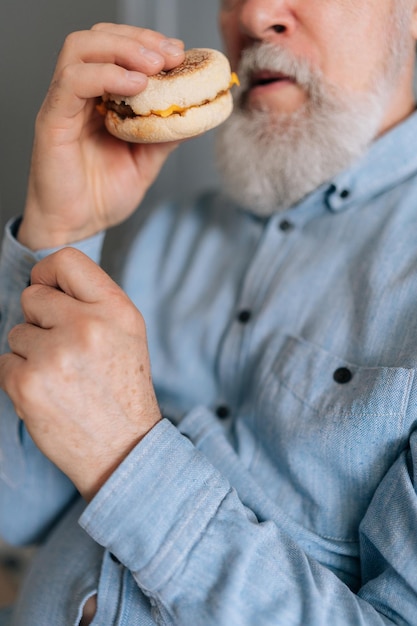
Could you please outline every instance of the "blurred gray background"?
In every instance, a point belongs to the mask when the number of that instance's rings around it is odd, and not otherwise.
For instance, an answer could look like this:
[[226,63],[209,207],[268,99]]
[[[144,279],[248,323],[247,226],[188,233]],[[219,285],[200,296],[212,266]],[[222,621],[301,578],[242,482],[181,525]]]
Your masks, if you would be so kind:
[[[0,0],[0,82],[1,86],[0,117],[0,227],[11,217],[21,213],[24,204],[35,117],[49,84],[57,56],[66,35],[71,31],[90,28],[95,22],[112,21],[149,27],[183,39],[187,47],[221,47],[217,31],[217,0],[39,0],[28,8],[27,0]],[[213,132],[185,143],[170,158],[161,175],[148,195],[147,201],[152,202],[166,196],[185,197],[197,190],[213,185],[217,178],[212,162]]]

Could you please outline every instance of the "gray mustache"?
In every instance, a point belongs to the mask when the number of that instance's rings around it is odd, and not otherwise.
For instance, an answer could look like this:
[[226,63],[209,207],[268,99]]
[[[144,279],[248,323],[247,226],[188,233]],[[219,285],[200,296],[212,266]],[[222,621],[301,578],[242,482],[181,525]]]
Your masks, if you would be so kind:
[[253,84],[253,78],[258,72],[265,71],[285,75],[303,88],[311,98],[315,98],[320,96],[322,92],[322,85],[323,79],[320,71],[312,68],[310,63],[306,59],[302,59],[297,57],[287,50],[274,44],[264,43],[257,43],[244,50],[239,64],[238,71],[240,86],[236,91],[237,99],[242,98],[246,94]]

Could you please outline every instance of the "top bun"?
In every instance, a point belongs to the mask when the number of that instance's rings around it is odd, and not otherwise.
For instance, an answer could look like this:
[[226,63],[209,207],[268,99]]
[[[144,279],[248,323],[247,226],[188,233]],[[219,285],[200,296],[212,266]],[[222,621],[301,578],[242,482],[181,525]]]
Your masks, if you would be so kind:
[[219,93],[230,89],[231,73],[229,61],[222,53],[216,50],[203,48],[189,50],[185,52],[185,60],[181,65],[171,70],[161,72],[148,78],[148,84],[144,91],[135,96],[127,97],[113,94],[105,97],[119,104],[123,102],[130,106],[137,115],[149,116],[152,112],[169,109],[173,105],[183,108],[201,104],[207,101],[214,100]]

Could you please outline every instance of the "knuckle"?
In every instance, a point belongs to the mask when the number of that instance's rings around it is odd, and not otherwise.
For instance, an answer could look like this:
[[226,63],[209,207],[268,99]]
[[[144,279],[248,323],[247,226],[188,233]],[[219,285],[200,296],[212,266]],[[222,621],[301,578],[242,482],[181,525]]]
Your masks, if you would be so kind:
[[101,319],[95,317],[93,318],[88,318],[83,327],[82,339],[85,347],[89,350],[93,350],[94,352],[101,347],[103,343],[106,339],[106,329],[104,324]]
[[19,324],[10,329],[7,336],[7,337],[10,350],[13,351],[17,348],[18,345],[21,337],[22,337],[24,324]]
[[121,290],[116,284],[109,288],[107,296],[109,302],[111,302],[111,310],[115,319],[119,321],[121,326],[134,329],[144,326],[144,319],[140,311],[136,307],[123,290]]
[[30,287],[26,287],[22,292],[20,296],[20,301],[22,309],[25,310],[30,299],[30,294],[32,290],[31,291],[32,284]]
[[133,331],[134,334],[138,335],[142,335],[146,332],[145,329],[145,321],[142,315],[138,309],[134,305],[129,303],[129,305],[125,305],[122,310],[123,312],[123,320],[125,327],[129,330]]
[[31,285],[25,288],[22,292],[20,298],[21,305],[23,309],[24,311],[34,295],[39,293],[39,292],[44,286],[40,284],[31,284]]
[[7,336],[9,344],[10,345],[12,344],[14,339],[18,336],[20,327],[20,325],[17,325],[10,329]]
[[[91,355],[101,353],[106,342],[108,331],[104,320],[97,316],[88,316],[83,319],[82,323],[79,324],[76,340],[74,342],[74,357],[77,362],[80,354]],[[63,364],[67,364],[67,359],[63,359]]]
[[80,41],[84,31],[75,31],[70,33],[65,37],[62,49],[63,54],[71,53],[78,48]]
[[71,263],[75,260],[82,258],[84,258],[85,255],[79,250],[73,247],[66,247],[57,252],[58,256],[68,262]]
[[97,22],[99,23],[95,23],[91,28],[91,30],[96,31],[103,31],[108,30],[108,29],[111,25],[110,23],[106,22]]
[[141,36],[148,38],[151,38],[156,36],[157,34],[155,31],[149,28],[145,27],[141,27],[139,31]]
[[145,27],[141,29],[141,34],[147,38],[151,39],[155,39],[158,40],[163,38],[162,34],[156,31]]
[[116,285],[109,289],[106,297],[109,307],[104,317],[99,317],[97,326],[101,329],[95,332],[103,333],[100,336],[101,340],[108,327],[110,322],[119,328],[120,332],[135,336],[146,334],[145,321],[141,313],[123,291]]
[[167,38],[163,33],[153,30],[149,28],[143,28],[141,31],[141,37],[144,42],[144,44],[150,46],[148,47],[156,46],[159,53],[163,55],[163,51],[159,47],[161,43]]
[[57,77],[53,82],[51,86],[50,97],[53,98],[55,93],[57,93],[59,89],[63,85],[68,83],[72,83],[76,75],[76,68],[73,63],[67,63],[62,66]]
[[17,375],[12,373],[8,382],[13,402],[20,413],[26,413],[30,412],[32,406],[39,392],[39,383],[37,370],[30,368],[22,368]]
[[30,312],[31,307],[34,302],[47,296],[50,294],[50,287],[47,285],[39,283],[35,283],[26,288],[21,294],[20,299],[22,309],[24,313]]
[[71,271],[78,262],[84,255],[78,250],[74,248],[70,247],[66,247],[59,250],[52,255],[51,261],[58,267],[58,266],[64,271]]
[[57,251],[56,251],[54,255],[56,260],[61,263],[65,263],[70,262],[79,254],[77,250],[73,248],[69,247],[65,247],[61,249]]
[[72,366],[75,359],[71,356],[73,351],[59,347],[53,351],[50,357],[50,368],[43,378],[43,381],[46,386],[52,385],[56,382],[62,383],[63,380],[67,380],[72,370]]
[[55,346],[53,350],[49,351],[47,363],[42,364],[33,375],[33,378],[37,380],[38,386],[42,388],[45,397],[49,397],[53,394],[55,389],[59,388],[63,385],[74,383],[74,377],[77,370],[82,352],[80,349],[80,344],[78,337],[74,337],[70,344],[62,342]]

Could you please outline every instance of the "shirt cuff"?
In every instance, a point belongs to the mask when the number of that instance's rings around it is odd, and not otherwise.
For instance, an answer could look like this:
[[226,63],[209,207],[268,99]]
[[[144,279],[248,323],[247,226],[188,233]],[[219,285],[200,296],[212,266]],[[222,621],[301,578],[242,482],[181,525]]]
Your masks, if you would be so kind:
[[182,433],[165,418],[155,426],[122,463],[87,507],[78,522],[94,540],[109,550],[134,574],[144,591],[155,592],[166,584],[182,565],[193,548],[201,538],[225,497],[231,490],[230,485]]
[[15,268],[20,267],[25,271],[30,270],[35,263],[64,247],[73,247],[83,252],[95,262],[99,262],[105,233],[104,231],[85,239],[63,246],[42,249],[34,252],[24,246],[17,240],[15,235],[22,218],[13,218],[6,224],[2,248],[2,260],[10,264]]

